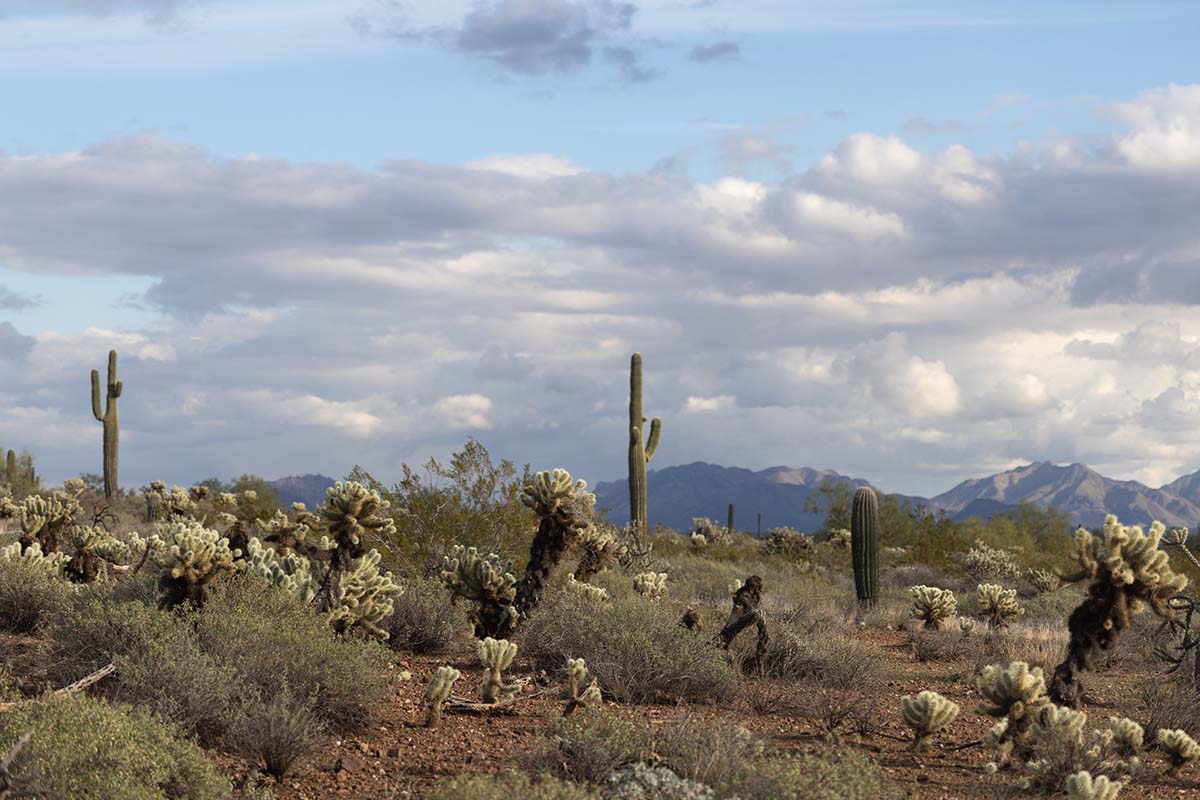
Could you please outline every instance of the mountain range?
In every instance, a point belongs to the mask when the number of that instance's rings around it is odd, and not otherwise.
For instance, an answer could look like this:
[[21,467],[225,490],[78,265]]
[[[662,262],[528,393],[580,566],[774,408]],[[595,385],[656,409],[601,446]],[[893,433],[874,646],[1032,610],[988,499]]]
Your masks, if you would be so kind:
[[[967,480],[932,498],[903,497],[915,505],[921,504],[960,520],[975,516],[985,519],[1014,510],[1022,502],[1059,509],[1086,527],[1100,527],[1107,513],[1114,513],[1124,523],[1145,525],[1159,519],[1169,527],[1196,526],[1200,518],[1200,470],[1155,489],[1138,482],[1113,480],[1080,463],[1061,466],[1044,460],[985,477]],[[708,517],[724,525],[729,502],[734,504],[736,528],[753,531],[758,525],[757,515],[762,514],[762,530],[785,525],[804,531],[819,529],[824,515],[803,510],[806,499],[826,480],[848,484],[853,489],[871,485],[869,481],[826,470],[778,466],[756,471],[699,462],[647,471],[650,525],[663,524],[682,531],[691,530],[693,517]],[[321,474],[287,477],[271,482],[285,506],[298,501],[314,508],[321,503],[334,480]],[[624,478],[596,484],[597,507],[616,523],[629,520],[628,484]]]

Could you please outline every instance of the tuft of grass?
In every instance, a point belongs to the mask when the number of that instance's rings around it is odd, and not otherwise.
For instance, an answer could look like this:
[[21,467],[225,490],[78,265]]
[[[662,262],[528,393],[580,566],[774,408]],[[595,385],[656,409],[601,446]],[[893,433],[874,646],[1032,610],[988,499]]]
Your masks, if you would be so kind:
[[57,614],[70,605],[74,586],[63,578],[48,574],[45,569],[19,559],[9,560],[0,558],[0,631],[12,633],[29,633],[43,627]]

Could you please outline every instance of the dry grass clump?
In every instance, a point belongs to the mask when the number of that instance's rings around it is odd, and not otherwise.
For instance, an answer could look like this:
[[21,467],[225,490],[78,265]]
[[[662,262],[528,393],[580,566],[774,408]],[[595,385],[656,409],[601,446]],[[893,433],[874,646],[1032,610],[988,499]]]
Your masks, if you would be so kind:
[[579,713],[561,720],[553,741],[530,757],[530,766],[537,770],[548,771],[566,779],[594,783],[602,782],[611,772],[625,765],[647,760],[652,752],[652,738],[648,728],[630,721],[611,711],[600,709],[586,709]]
[[546,602],[532,615],[524,629],[521,651],[540,667],[556,674],[564,668],[569,658],[583,658],[605,694],[621,702],[718,702],[732,697],[738,678],[726,659],[725,654],[713,646],[703,632],[690,631],[678,624],[684,607],[668,602],[651,602],[639,597],[617,597],[601,608],[584,598],[564,593]]
[[393,600],[393,613],[384,626],[389,634],[388,645],[396,650],[425,654],[447,652],[455,642],[463,640],[471,628],[463,605],[448,603],[444,583],[429,577],[405,581],[405,592]]

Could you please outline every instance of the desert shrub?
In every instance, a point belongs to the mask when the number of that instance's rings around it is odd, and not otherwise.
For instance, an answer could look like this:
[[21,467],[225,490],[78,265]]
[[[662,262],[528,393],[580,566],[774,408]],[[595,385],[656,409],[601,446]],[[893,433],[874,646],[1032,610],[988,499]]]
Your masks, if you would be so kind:
[[144,709],[131,709],[78,695],[22,704],[0,716],[0,752],[6,752],[28,731],[32,736],[13,764],[14,775],[29,777],[40,796],[84,800],[214,800],[231,797],[230,787],[197,746],[181,737],[176,727],[157,719]]
[[759,759],[745,764],[722,791],[720,796],[728,798],[736,797],[742,800],[873,800],[881,796],[885,783],[884,775],[876,763],[864,755],[851,751],[846,751],[833,755],[808,754],[796,756]]
[[909,648],[913,655],[914,660],[919,663],[954,661],[962,654],[964,635],[959,631],[918,630],[907,632],[907,639]]
[[597,800],[599,795],[587,787],[545,775],[535,778],[520,772],[508,772],[492,775],[464,774],[442,779],[437,782],[428,796],[430,800],[459,800],[466,797],[475,800],[512,800],[516,798],[526,798],[530,800]]
[[551,771],[564,778],[595,783],[604,780],[609,773],[625,765],[645,760],[651,750],[652,739],[649,731],[643,726],[625,719],[613,712],[602,709],[587,709],[560,721],[554,742],[531,756],[531,763],[537,768]]
[[393,649],[422,653],[442,653],[457,639],[472,629],[462,605],[451,603],[442,581],[425,578],[406,582],[406,592],[393,600],[394,612],[385,625],[390,635],[388,643]]
[[736,686],[736,676],[722,652],[712,646],[706,636],[688,630],[677,624],[684,609],[665,602],[649,602],[637,597],[614,598],[610,606],[598,614],[595,604],[584,598],[565,593],[540,606],[526,624],[522,649],[540,667],[556,673],[564,669],[568,658],[583,658],[604,692],[622,702],[688,701],[693,702],[714,702],[729,696]]
[[324,735],[324,727],[305,699],[297,697],[285,686],[282,690],[265,698],[256,697],[246,703],[237,713],[229,737],[239,753],[245,757],[260,761],[270,775],[281,777],[287,773],[296,760],[311,750]]
[[916,563],[897,566],[893,569],[885,571],[881,577],[881,582],[885,588],[902,589],[907,590],[911,585],[935,585],[944,586],[949,584],[950,580],[946,573],[942,570],[930,565],[922,563]]
[[29,633],[44,625],[57,613],[69,604],[74,586],[62,578],[48,573],[46,569],[21,559],[0,559],[0,630],[15,633]]
[[385,646],[371,640],[349,636],[337,637],[329,628],[326,619],[291,594],[275,590],[263,581],[245,577],[224,582],[213,594],[197,618],[196,633],[204,651],[232,667],[243,684],[269,696],[289,687],[294,696],[309,699],[314,713],[334,730],[348,730],[361,726],[387,690],[391,660]]
[[701,783],[681,777],[663,765],[650,766],[642,763],[635,763],[611,773],[608,778],[608,786],[604,794],[605,800],[713,800],[716,796],[712,788]]
[[728,784],[746,761],[757,758],[763,751],[763,743],[743,727],[727,721],[707,721],[686,714],[664,727],[655,739],[655,751],[667,766],[679,776],[711,786],[723,786]]
[[1160,729],[1171,730],[1182,729],[1194,737],[1200,736],[1200,691],[1181,675],[1173,679],[1139,682],[1138,696],[1145,708],[1143,716],[1146,720],[1145,731],[1147,741],[1151,741]]

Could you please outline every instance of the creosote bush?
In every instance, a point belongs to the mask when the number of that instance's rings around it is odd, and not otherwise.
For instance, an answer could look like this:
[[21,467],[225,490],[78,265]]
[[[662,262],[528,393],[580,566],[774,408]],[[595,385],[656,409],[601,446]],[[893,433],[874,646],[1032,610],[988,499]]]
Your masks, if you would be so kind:
[[223,800],[232,796],[230,786],[196,745],[182,737],[177,727],[152,716],[145,709],[132,709],[79,695],[23,703],[0,715],[0,753],[6,753],[27,732],[31,737],[12,765],[14,775],[27,777],[40,798],[120,798],[124,800]]
[[461,800],[466,797],[475,800],[586,800],[599,800],[600,794],[586,786],[545,775],[534,777],[518,772],[507,772],[493,775],[463,774],[439,780],[429,793],[429,800]]
[[562,670],[570,658],[583,658],[605,692],[620,702],[657,702],[662,701],[715,702],[730,696],[736,685],[736,676],[720,651],[709,644],[708,639],[677,624],[683,610],[661,603],[647,603],[639,598],[617,597],[600,611],[592,601],[563,592],[547,601],[531,616],[524,630],[522,651],[540,667],[552,673]]

